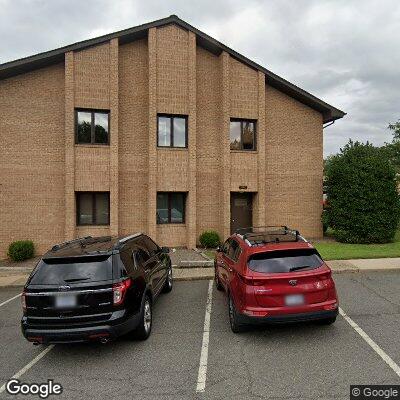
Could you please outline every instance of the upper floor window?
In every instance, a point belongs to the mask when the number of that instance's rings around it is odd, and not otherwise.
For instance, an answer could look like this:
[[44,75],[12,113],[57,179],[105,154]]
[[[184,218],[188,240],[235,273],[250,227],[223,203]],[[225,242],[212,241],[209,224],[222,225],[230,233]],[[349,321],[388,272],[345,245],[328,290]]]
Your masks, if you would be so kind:
[[109,144],[109,111],[78,110],[76,110],[76,144]]
[[109,192],[76,192],[76,201],[77,221],[77,225],[110,225],[110,197]]
[[187,116],[179,116],[158,114],[158,132],[157,145],[160,147],[174,147],[183,148],[187,147]]
[[247,151],[256,150],[256,121],[251,120],[247,120],[231,119],[230,124],[230,150],[242,150]]

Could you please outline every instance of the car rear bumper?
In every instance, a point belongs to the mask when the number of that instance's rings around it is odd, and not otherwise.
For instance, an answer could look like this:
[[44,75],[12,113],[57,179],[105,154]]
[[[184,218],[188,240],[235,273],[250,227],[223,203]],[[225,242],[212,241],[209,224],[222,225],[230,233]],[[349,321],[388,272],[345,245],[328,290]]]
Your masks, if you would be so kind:
[[243,314],[239,314],[239,322],[243,324],[277,324],[290,323],[310,321],[315,321],[327,319],[334,318],[338,315],[338,309],[333,310],[325,311],[317,311],[298,313],[276,315],[266,316],[261,317],[257,316],[251,316]]
[[112,324],[105,324],[90,326],[67,328],[63,327],[62,329],[44,325],[43,327],[31,326],[27,323],[27,318],[23,317],[21,321],[21,327],[23,335],[28,341],[47,344],[68,343],[75,343],[91,341],[112,340],[133,330],[138,326],[140,319],[140,314],[136,314],[126,319]]

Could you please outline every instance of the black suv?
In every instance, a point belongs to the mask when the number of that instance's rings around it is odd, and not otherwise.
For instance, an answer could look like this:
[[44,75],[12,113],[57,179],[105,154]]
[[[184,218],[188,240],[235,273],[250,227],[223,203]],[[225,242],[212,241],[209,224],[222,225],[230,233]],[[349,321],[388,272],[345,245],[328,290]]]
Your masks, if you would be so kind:
[[150,336],[152,324],[152,304],[161,291],[168,292],[172,290],[172,267],[168,247],[161,248],[146,235],[138,233],[127,237],[86,237],[56,245],[44,255],[31,274],[25,286],[22,296],[23,314],[21,325],[23,334],[27,340],[36,343],[55,343],[78,342],[96,340],[104,343],[119,336],[132,332],[133,337],[144,340]]

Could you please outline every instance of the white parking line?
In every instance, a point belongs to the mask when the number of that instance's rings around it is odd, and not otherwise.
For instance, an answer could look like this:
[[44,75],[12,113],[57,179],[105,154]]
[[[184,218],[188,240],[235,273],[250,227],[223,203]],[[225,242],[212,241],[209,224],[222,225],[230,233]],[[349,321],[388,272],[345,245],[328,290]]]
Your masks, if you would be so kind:
[[[30,362],[24,367],[14,375],[9,379],[18,379],[41,359],[55,346],[53,345],[49,345]],[[6,387],[5,383],[0,389],[0,394],[4,392]]]
[[384,350],[383,350],[367,335],[363,329],[359,327],[357,323],[352,320],[343,310],[343,309],[339,307],[340,314],[350,325],[370,346],[389,366],[400,378],[400,367],[393,360],[390,356],[386,354]]
[[205,316],[203,333],[202,346],[198,374],[197,384],[196,388],[196,392],[205,392],[207,370],[208,354],[209,341],[210,325],[210,317],[211,315],[212,301],[213,281],[211,279],[209,282]]
[[0,302],[0,307],[19,297],[22,295],[20,294],[19,294],[15,296],[1,303]]

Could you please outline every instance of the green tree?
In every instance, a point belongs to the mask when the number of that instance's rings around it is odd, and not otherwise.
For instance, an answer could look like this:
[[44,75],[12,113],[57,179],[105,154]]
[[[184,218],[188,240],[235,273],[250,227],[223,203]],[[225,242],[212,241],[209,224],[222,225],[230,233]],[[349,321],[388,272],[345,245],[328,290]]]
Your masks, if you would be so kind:
[[328,223],[334,230],[335,237],[339,241],[353,243],[383,243],[393,240],[400,217],[400,203],[397,191],[396,172],[394,167],[387,157],[383,156],[382,149],[375,147],[369,143],[364,144],[350,141],[338,154],[330,158],[329,166],[326,170],[326,185],[329,202],[328,217]]
[[389,129],[393,131],[393,142],[395,141],[399,141],[400,139],[400,118],[397,122],[393,123],[389,123],[388,128]]

